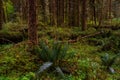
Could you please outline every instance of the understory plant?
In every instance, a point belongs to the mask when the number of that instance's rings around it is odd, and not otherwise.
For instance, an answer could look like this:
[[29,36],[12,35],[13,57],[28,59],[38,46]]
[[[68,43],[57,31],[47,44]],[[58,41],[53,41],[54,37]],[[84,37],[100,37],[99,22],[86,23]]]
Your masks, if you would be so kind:
[[64,45],[63,45],[59,42],[54,42],[51,44],[46,44],[46,43],[42,41],[41,43],[40,41],[40,45],[36,48],[35,52],[36,50],[36,53],[38,53],[39,58],[44,62],[42,66],[41,65],[39,69],[36,73],[36,80],[40,80],[39,79],[40,74],[44,72],[46,70],[52,70],[60,74],[61,77],[64,77],[64,74],[60,65],[61,65],[61,61],[66,59],[67,58],[68,60],[69,56],[68,55],[74,54],[72,53],[68,54],[68,44]]
[[106,70],[107,70],[111,73],[115,73],[115,71],[112,67],[112,66],[116,61],[116,60],[120,55],[120,54],[114,55],[116,56],[111,56],[110,54],[106,53],[105,55],[101,56],[101,60],[103,65],[104,65]]
[[103,42],[102,51],[111,51],[116,54],[120,52],[120,37],[116,35],[112,35],[111,37],[107,38],[102,41]]

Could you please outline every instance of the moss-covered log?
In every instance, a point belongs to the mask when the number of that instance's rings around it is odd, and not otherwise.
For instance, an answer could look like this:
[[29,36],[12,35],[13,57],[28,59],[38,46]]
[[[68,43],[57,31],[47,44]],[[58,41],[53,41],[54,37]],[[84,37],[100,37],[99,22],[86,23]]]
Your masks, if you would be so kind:
[[10,31],[6,32],[2,31],[0,33],[0,44],[13,43],[15,43],[23,41],[27,36],[28,35],[21,33],[23,32],[8,32]]
[[99,26],[92,26],[96,29],[99,29],[104,28],[102,29],[106,28],[109,29],[116,30],[120,29],[120,26],[118,25],[103,25]]

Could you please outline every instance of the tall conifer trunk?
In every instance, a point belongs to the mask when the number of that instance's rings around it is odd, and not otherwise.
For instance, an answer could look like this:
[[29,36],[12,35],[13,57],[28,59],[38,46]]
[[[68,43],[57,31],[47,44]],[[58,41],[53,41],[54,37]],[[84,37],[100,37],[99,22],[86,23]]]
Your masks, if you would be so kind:
[[87,28],[87,22],[86,24],[87,20],[87,0],[83,0],[82,3],[82,16],[81,14],[82,23],[81,21],[82,26],[82,30],[85,31]]
[[2,29],[3,19],[2,20],[3,16],[3,11],[2,13],[3,10],[3,6],[2,8],[3,4],[2,6],[2,0],[0,0],[0,31]]
[[29,46],[30,47],[31,47],[38,44],[38,40],[37,29],[37,19],[36,15],[37,17],[36,8],[36,0],[28,0],[29,9],[28,14],[28,27],[29,25],[28,32],[29,43],[30,41]]
[[57,25],[59,26],[63,26],[64,22],[64,0],[58,0],[57,3]]
[[49,0],[49,4],[50,8],[49,7],[50,11],[50,22],[52,26],[55,25],[57,25],[57,5],[56,4],[57,0]]

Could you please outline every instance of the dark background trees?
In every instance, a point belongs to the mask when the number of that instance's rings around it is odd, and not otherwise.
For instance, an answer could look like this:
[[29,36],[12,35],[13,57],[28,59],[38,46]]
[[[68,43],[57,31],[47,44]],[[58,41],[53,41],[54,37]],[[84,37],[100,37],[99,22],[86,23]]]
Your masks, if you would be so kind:
[[[120,17],[119,12],[120,6],[119,4],[120,2],[115,0],[36,0],[36,2],[34,3],[29,3],[28,4],[29,0],[7,0],[3,1],[1,0],[0,5],[0,18],[0,29],[2,29],[2,25],[4,21],[5,23],[10,22],[16,22],[20,24],[20,26],[26,25],[29,21],[29,25],[26,28],[30,27],[29,28],[29,34],[31,37],[29,36],[29,39],[31,39],[32,43],[37,43],[37,40],[36,42],[32,42],[34,41],[32,38],[34,35],[35,41],[38,38],[36,37],[37,35],[36,33],[37,29],[36,25],[40,26],[42,25],[43,27],[48,26],[67,27],[79,27],[80,32],[81,31],[84,31],[88,29],[91,26],[97,27],[109,25],[116,25],[119,23],[115,24],[111,24],[113,20]],[[28,15],[29,13],[29,17]]]
[[[104,22],[104,20],[108,20],[114,17],[119,17],[119,9],[118,11],[120,4],[119,6],[119,1],[113,0],[84,0],[86,1],[80,0],[37,0],[37,4],[36,2],[37,8],[37,17],[39,17],[38,19],[42,22],[49,25],[64,26],[72,26],[81,27],[82,31],[83,29],[84,31],[83,26],[88,26],[86,25],[90,22],[87,21],[93,21],[95,26],[103,24]],[[16,17],[19,17],[23,22],[26,21],[27,21],[27,15],[28,9],[27,11],[28,5],[28,1],[26,0],[7,0],[12,2],[15,9],[15,12],[12,14],[16,14]]]

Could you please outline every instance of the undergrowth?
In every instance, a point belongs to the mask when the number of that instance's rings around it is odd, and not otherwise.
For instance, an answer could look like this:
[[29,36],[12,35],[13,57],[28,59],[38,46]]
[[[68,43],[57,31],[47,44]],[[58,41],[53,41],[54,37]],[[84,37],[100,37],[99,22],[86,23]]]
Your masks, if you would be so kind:
[[[74,40],[75,39],[79,36],[79,37],[95,33],[96,31],[97,33],[96,29],[92,28],[93,31],[92,32],[90,27],[87,32],[80,32],[78,28],[75,28],[77,27],[71,29],[65,28],[54,28],[54,29],[51,27],[47,28],[41,30],[43,31],[37,33],[39,33],[40,40],[42,39],[47,42],[46,43],[42,49],[40,45],[39,48],[41,50],[36,53],[38,54],[30,54],[27,50],[27,42],[21,42],[16,44],[12,44],[0,45],[0,79],[3,80],[29,80],[34,78],[36,74],[36,72],[40,67],[40,66],[44,65],[44,62],[52,62],[52,64],[57,63],[57,68],[59,65],[62,71],[63,69],[64,76],[65,77],[61,79],[61,77],[57,75],[56,74],[55,66],[53,69],[53,67],[49,69],[41,74],[41,80],[119,80],[120,78],[119,76],[120,72],[120,58],[118,57],[111,66],[115,71],[114,75],[110,73],[106,70],[105,69],[106,65],[104,65],[101,59],[101,55],[102,56],[104,57],[107,52],[111,58],[112,57],[119,53],[120,44],[119,31],[112,31],[112,33],[107,33],[110,31],[106,31],[106,34],[101,34],[96,37],[92,37],[85,39],[83,39],[77,42],[69,44],[69,49],[68,47],[67,52],[61,52],[62,50],[63,47],[64,49],[63,43],[57,44],[55,45],[57,46],[53,46],[53,44],[47,44],[50,42],[54,42],[54,38],[64,42],[64,39],[66,42],[70,39]],[[55,56],[58,56],[58,53],[63,53],[67,56],[65,57],[69,56],[73,58],[63,58],[63,57],[58,60],[55,59],[56,58]],[[52,58],[49,61],[48,57],[50,56],[45,56],[46,53],[49,54],[53,53],[56,52],[56,54],[51,56],[50,58]],[[43,59],[39,56],[43,53],[44,53],[43,56],[44,58]],[[44,51],[46,51],[45,48],[47,48],[47,52]],[[54,58],[55,60],[55,63],[53,60]],[[53,51],[53,47],[55,47],[54,49]],[[58,52],[55,50],[59,50]],[[59,60],[59,64],[58,62]]]

